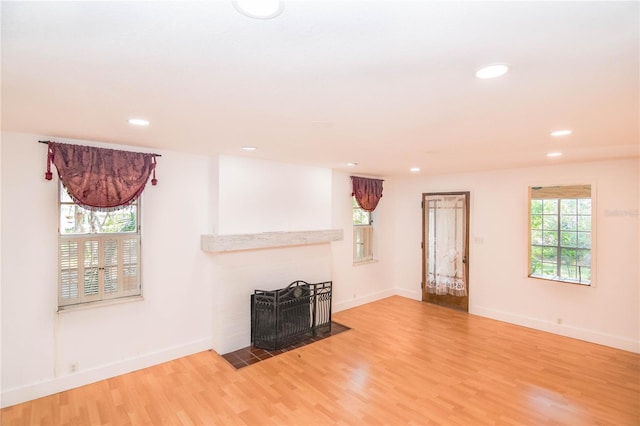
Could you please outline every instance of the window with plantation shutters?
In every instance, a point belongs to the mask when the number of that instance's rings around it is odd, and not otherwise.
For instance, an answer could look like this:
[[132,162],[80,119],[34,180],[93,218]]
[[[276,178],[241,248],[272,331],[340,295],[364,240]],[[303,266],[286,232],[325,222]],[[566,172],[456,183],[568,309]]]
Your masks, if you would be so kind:
[[355,197],[352,197],[353,211],[353,263],[355,264],[368,262],[374,260],[373,251],[373,226],[372,213],[361,208],[358,204]]
[[374,242],[373,231],[374,231],[372,214],[376,208],[382,196],[383,190],[383,180],[354,176],[350,176],[352,184],[353,224],[353,264],[363,264],[374,261]]
[[60,186],[59,197],[60,226],[59,231],[59,291],[58,304],[60,308],[87,303],[141,295],[140,274],[140,239],[138,213],[139,202],[111,211],[91,211],[75,204],[65,191],[64,187]]

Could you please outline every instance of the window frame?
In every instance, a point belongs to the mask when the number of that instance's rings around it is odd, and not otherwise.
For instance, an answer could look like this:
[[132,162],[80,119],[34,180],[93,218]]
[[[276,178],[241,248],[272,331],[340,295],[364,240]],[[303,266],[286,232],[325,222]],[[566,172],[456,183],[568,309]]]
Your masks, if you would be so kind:
[[[597,282],[597,189],[595,181],[587,179],[576,181],[548,181],[544,182],[536,181],[527,185],[525,192],[525,224],[524,229],[526,233],[524,240],[527,241],[525,269],[525,277],[529,279],[576,285],[585,288],[589,288],[596,287]],[[532,249],[531,226],[531,218],[532,214],[531,207],[532,196],[531,192],[533,187],[561,187],[580,186],[589,184],[591,193],[591,227],[590,244],[591,274],[589,283],[580,282],[576,280],[553,278],[546,276],[531,274],[532,263],[531,254]],[[572,199],[568,197],[558,199]]]
[[[136,222],[135,231],[119,232],[91,232],[62,234],[62,223],[63,205],[77,205],[77,203],[63,200],[64,187],[58,178],[57,187],[57,221],[58,249],[57,264],[58,268],[57,281],[57,299],[58,312],[75,309],[142,300],[142,278],[141,263],[142,233],[141,218],[142,201],[140,196],[135,202]],[[93,241],[97,244],[95,265],[88,268],[97,270],[97,293],[88,295],[84,293],[85,279],[81,279],[87,268],[84,258],[85,243]],[[75,269],[77,273],[77,296],[73,298],[63,297],[64,287],[63,272]],[[63,246],[71,242],[77,242],[75,267],[63,268]],[[107,272],[108,268],[115,274],[118,284],[117,290],[111,292],[107,291],[108,281]],[[108,264],[109,257],[107,245],[115,242],[117,259],[115,263]],[[128,263],[125,259],[127,241],[135,240],[135,251],[130,255]],[[124,285],[131,282],[133,276],[133,288]]]
[[[353,236],[353,253],[352,257],[353,265],[359,265],[376,262],[374,254],[375,244],[374,212],[369,212],[359,207],[355,198],[355,196],[352,196],[352,214]],[[366,214],[368,224],[357,224],[355,220],[356,212],[358,212]]]

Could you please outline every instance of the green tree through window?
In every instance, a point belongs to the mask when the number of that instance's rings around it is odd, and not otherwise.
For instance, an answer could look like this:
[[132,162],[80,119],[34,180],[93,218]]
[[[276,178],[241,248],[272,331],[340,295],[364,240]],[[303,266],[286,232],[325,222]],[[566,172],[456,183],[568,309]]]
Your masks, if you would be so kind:
[[530,221],[529,276],[533,277],[564,281],[590,285],[591,279],[592,261],[591,257],[592,221],[592,205],[590,184],[569,186],[537,187],[530,188],[530,202],[529,215]]

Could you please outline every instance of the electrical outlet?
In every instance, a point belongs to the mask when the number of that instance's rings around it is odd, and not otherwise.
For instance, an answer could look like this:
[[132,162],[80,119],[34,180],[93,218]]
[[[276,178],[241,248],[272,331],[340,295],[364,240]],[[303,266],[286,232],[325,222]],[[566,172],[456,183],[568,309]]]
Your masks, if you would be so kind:
[[563,319],[561,318],[557,318],[556,321],[558,325],[561,325],[563,323]]
[[69,370],[72,374],[78,370],[78,364],[79,363],[75,362],[71,364],[70,363]]

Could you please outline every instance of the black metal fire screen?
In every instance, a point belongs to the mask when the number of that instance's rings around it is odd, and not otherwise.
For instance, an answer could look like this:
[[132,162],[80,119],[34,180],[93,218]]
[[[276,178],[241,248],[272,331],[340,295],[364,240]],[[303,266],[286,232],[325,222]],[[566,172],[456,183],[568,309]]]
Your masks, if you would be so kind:
[[254,346],[269,350],[276,350],[296,343],[310,337],[315,336],[319,332],[331,332],[332,281],[313,284],[302,281],[295,281],[285,288],[271,291],[255,290],[251,298],[251,339]]

